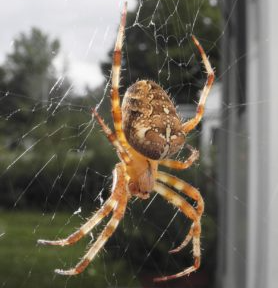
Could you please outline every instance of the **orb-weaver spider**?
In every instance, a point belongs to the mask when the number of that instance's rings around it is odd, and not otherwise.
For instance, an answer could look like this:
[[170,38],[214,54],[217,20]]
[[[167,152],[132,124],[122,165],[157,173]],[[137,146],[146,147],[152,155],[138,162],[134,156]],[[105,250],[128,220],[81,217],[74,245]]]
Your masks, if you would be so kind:
[[[112,132],[94,108],[91,113],[99,123],[108,139],[116,149],[118,155],[121,161],[116,166],[113,172],[113,183],[110,196],[99,210],[78,230],[66,238],[54,241],[44,240],[38,240],[39,244],[44,244],[65,246],[76,242],[91,231],[101,220],[112,212],[112,217],[100,235],[81,260],[74,268],[67,270],[55,270],[58,274],[72,275],[81,273],[93,259],[114,232],[125,213],[128,201],[133,195],[146,200],[153,191],[159,194],[172,204],[177,207],[189,218],[194,222],[181,245],[169,252],[173,253],[178,252],[192,240],[194,264],[177,274],[155,278],[154,281],[164,281],[184,276],[198,269],[200,265],[201,250],[200,248],[201,218],[204,208],[204,203],[201,195],[198,190],[189,184],[167,173],[158,171],[159,165],[180,170],[190,167],[198,158],[199,154],[197,150],[188,145],[191,154],[187,160],[182,162],[168,158],[180,150],[184,145],[187,134],[196,127],[202,118],[204,111],[204,105],[214,80],[214,72],[206,55],[198,40],[192,35],[193,41],[200,53],[207,73],[207,81],[201,93],[195,117],[183,123],[177,113],[174,105],[165,91],[153,81],[145,80],[138,81],[127,89],[123,99],[122,105],[120,105],[119,88],[123,40],[127,10],[127,6],[125,2],[113,55],[111,101],[113,119],[115,132]],[[184,198],[169,187],[181,192],[196,201],[197,206],[193,207]]]

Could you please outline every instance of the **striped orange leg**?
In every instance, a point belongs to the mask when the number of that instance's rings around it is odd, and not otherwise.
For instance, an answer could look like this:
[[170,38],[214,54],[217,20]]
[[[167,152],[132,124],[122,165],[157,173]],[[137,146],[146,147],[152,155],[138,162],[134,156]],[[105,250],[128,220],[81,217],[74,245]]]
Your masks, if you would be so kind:
[[115,185],[113,185],[115,196],[116,194],[117,203],[113,211],[113,215],[102,232],[94,243],[89,249],[87,253],[83,256],[80,262],[73,268],[66,270],[56,269],[55,272],[62,275],[75,275],[81,273],[89,264],[94,258],[114,232],[118,225],[124,215],[128,199],[129,199],[129,195],[126,190],[126,181],[125,183],[123,164],[118,164],[116,168],[118,173],[117,177],[117,181]]
[[117,202],[112,195],[105,203],[100,210],[99,210],[84,224],[75,232],[64,239],[54,240],[45,240],[41,239],[37,240],[38,244],[63,246],[70,245],[75,243],[82,238],[91,231],[94,227],[98,225],[102,219],[108,215],[113,209]]
[[117,164],[116,168],[113,172],[113,178],[112,193],[109,199],[105,203],[102,208],[90,219],[76,232],[69,236],[68,238],[55,241],[43,240],[37,241],[41,244],[58,245],[62,246],[72,244],[76,242],[90,231],[106,216],[113,210],[113,214],[110,220],[107,224],[103,231],[99,236],[96,241],[81,260],[74,268],[67,270],[56,269],[55,272],[59,274],[66,275],[73,275],[81,273],[88,265],[92,261],[95,256],[104,245],[113,233],[117,227],[124,214],[127,203],[129,196],[126,190],[126,183],[124,175],[125,171],[123,165],[124,164]]
[[118,140],[117,137],[105,123],[104,121],[99,115],[96,110],[97,109],[92,109],[92,115],[94,115],[99,123],[108,139],[116,149],[118,154],[120,158],[125,164],[129,164],[131,161],[130,157],[125,149],[122,145]]
[[[70,235],[66,238],[57,240],[45,240],[41,239],[37,240],[38,244],[49,245],[55,245],[62,246],[71,245],[75,243],[82,238],[87,234],[96,226],[100,223],[102,219],[108,215],[116,206],[118,202],[116,195],[113,190],[111,195],[106,201],[103,205],[101,209],[96,212],[89,220],[80,227],[77,231]],[[116,170],[114,170],[113,173],[113,181],[117,180]],[[113,188],[115,186],[114,182],[113,184]]]
[[[204,209],[204,202],[202,197],[200,193],[196,188],[184,181],[183,181],[176,177],[171,175],[164,172],[159,171],[157,175],[157,179],[162,182],[174,188],[179,191],[180,191],[197,202],[197,206],[195,209],[200,220],[202,216]],[[194,231],[195,229],[199,230],[199,227],[196,227],[196,223],[194,221],[189,232],[186,236],[183,242],[176,248],[169,251],[171,253],[176,253],[183,249],[191,240],[194,235]]]
[[166,166],[166,167],[175,169],[180,170],[186,169],[190,167],[199,157],[199,153],[197,149],[193,148],[191,145],[187,144],[187,148],[190,150],[191,154],[186,161],[183,162],[170,159],[164,159],[160,161],[159,160],[159,165],[161,165]]
[[[174,279],[188,275],[193,272],[197,270],[200,266],[201,253],[200,244],[200,238],[201,230],[200,217],[196,209],[189,204],[185,199],[168,187],[161,183],[156,182],[154,188],[155,191],[162,196],[169,202],[180,209],[185,215],[194,221],[194,226],[192,238],[194,263],[193,265],[178,273],[177,274],[160,277],[154,279],[155,282],[166,281]],[[174,187],[179,186],[176,183]],[[160,175],[161,178],[165,179]]]
[[195,117],[189,120],[183,124],[183,130],[186,134],[187,133],[194,129],[200,121],[202,119],[204,112],[204,106],[208,95],[210,91],[214,81],[215,75],[210,63],[205,53],[203,48],[199,42],[193,34],[192,38],[195,45],[198,49],[202,58],[207,74],[207,80],[205,85],[201,93],[200,99],[198,104],[196,113]]
[[116,135],[121,144],[123,145],[127,144],[126,138],[122,129],[122,114],[121,110],[119,93],[120,77],[121,68],[122,50],[126,20],[127,8],[127,2],[125,2],[122,14],[119,28],[113,54],[112,73],[111,98],[112,114]]

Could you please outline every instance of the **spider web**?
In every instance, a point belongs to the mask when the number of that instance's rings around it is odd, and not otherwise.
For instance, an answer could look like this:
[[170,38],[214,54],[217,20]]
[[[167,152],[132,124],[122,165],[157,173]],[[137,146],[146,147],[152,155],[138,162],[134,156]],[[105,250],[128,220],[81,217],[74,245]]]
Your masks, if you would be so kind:
[[[1,268],[0,287],[31,287],[38,283],[44,287],[149,287],[214,287],[216,263],[216,236],[217,232],[216,197],[213,193],[218,184],[215,175],[215,146],[213,134],[206,135],[202,129],[196,130],[189,138],[189,142],[202,149],[207,160],[182,173],[170,172],[200,188],[207,206],[203,222],[204,235],[202,239],[204,269],[191,277],[170,283],[152,284],[152,277],[173,274],[192,264],[191,244],[178,255],[171,255],[167,252],[182,241],[191,224],[179,211],[155,194],[147,201],[132,199],[128,206],[124,219],[103,250],[83,273],[76,277],[63,277],[52,273],[55,268],[72,268],[84,254],[88,244],[93,242],[106,223],[107,219],[87,237],[71,247],[41,247],[36,244],[37,239],[55,239],[67,236],[72,232],[103,204],[109,194],[112,179],[111,172],[117,160],[115,153],[95,122],[91,118],[90,107],[99,107],[99,112],[111,126],[109,96],[110,74],[105,65],[111,62],[107,55],[113,46],[123,2],[108,0],[97,3],[59,0],[52,3],[27,1],[28,13],[36,19],[42,10],[50,11],[49,17],[60,21],[42,25],[51,38],[56,36],[61,42],[61,51],[54,61],[56,79],[47,89],[46,98],[41,98],[6,88],[0,92],[2,110],[0,117],[2,130],[7,134],[1,136],[1,179],[3,190],[0,222]],[[127,27],[127,40],[124,45],[122,88],[138,78],[150,78],[163,85],[179,105],[180,113],[186,108],[181,101],[194,105],[197,100],[194,96],[204,83],[206,76],[201,65],[199,56],[191,43],[190,34],[196,31],[200,22],[212,25],[210,15],[204,15],[202,8],[209,2],[214,9],[223,2],[215,0],[188,0],[188,7],[182,1],[135,1],[129,1],[129,15],[133,13],[135,17]],[[154,58],[152,62],[153,72],[149,74],[131,70],[136,66],[133,48]],[[219,43],[228,23],[224,23],[214,38],[204,35],[200,40],[205,46],[208,56]],[[132,36],[137,34],[148,39],[136,45]],[[220,84],[223,77],[235,63],[231,63],[217,79]],[[30,28],[30,22],[24,22],[18,33]],[[208,108],[207,119],[213,119],[215,110]],[[13,11],[15,19],[20,13],[20,4],[13,0],[19,6]],[[10,53],[14,46],[13,41],[5,52]],[[171,25],[175,25],[177,34],[172,34]],[[177,52],[172,50],[172,42],[176,42]],[[187,156],[185,152],[178,155],[178,160]],[[14,103],[24,103],[12,109]],[[238,109],[227,104],[226,109]],[[186,14],[182,10],[185,7],[189,8]],[[50,5],[52,9],[47,9],[45,5]],[[194,76],[189,79],[187,73]],[[180,101],[181,94],[185,98]],[[220,102],[222,109],[225,104]]]

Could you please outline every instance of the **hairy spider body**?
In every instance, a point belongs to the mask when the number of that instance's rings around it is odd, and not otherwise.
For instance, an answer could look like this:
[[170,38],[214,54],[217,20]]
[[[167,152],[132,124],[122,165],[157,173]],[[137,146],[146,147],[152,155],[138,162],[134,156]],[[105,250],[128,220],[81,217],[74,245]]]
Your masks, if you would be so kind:
[[[193,245],[193,255],[194,261],[193,265],[176,274],[155,278],[154,281],[164,281],[188,275],[199,268],[201,257],[200,241],[201,229],[201,219],[204,209],[204,203],[200,192],[194,187],[182,180],[167,173],[158,171],[159,165],[180,170],[189,168],[199,157],[198,151],[189,145],[185,146],[190,150],[191,154],[184,162],[169,159],[169,157],[179,151],[184,144],[186,135],[197,126],[203,116],[205,102],[214,80],[214,72],[202,47],[196,38],[192,36],[193,42],[199,51],[208,75],[206,83],[201,93],[195,117],[183,123],[178,116],[174,105],[165,91],[153,81],[145,80],[138,81],[129,87],[125,95],[121,106],[119,94],[119,88],[121,64],[121,51],[123,42],[127,8],[127,3],[125,3],[113,55],[111,95],[111,109],[115,131],[111,131],[94,108],[91,114],[99,123],[111,144],[115,147],[121,162],[117,164],[113,172],[113,182],[110,196],[99,210],[94,213],[92,217],[75,232],[64,239],[53,240],[38,240],[39,244],[58,245],[63,246],[73,244],[86,235],[106,217],[112,212],[112,216],[99,236],[76,266],[68,270],[58,269],[54,271],[63,275],[74,275],[82,272],[94,258],[114,232],[125,213],[128,201],[133,195],[146,200],[152,191],[159,194],[170,203],[179,209],[184,215],[192,220],[191,228],[181,244],[176,248],[168,252],[175,253],[181,251],[191,240]],[[183,196],[174,191],[174,189],[191,198],[196,202],[195,206],[190,205]]]
[[150,159],[148,160],[135,150],[128,150],[132,151],[133,161],[136,161],[136,165],[126,165],[126,172],[128,176],[127,181],[127,188],[128,192],[132,195],[140,198],[145,199],[149,198],[150,194],[153,190],[154,185],[157,172],[158,165],[157,161],[154,161]]
[[138,81],[128,88],[125,94],[122,105],[122,111],[123,119],[122,123],[124,132],[127,140],[133,148],[146,157],[155,160],[164,159],[177,152],[181,149],[185,141],[185,134],[182,130],[182,123],[177,113],[174,105],[167,94],[159,85],[152,81],[143,80]]

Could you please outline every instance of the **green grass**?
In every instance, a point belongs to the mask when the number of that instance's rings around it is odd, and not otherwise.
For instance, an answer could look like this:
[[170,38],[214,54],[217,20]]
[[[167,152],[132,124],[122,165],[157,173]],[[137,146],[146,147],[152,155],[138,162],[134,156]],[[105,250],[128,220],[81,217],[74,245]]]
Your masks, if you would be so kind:
[[41,288],[46,287],[76,287],[140,287],[135,280],[131,280],[132,275],[127,266],[127,262],[121,257],[118,259],[110,259],[108,253],[102,252],[89,266],[81,275],[70,277],[57,275],[53,272],[55,268],[69,268],[76,264],[84,254],[88,243],[90,239],[88,237],[77,244],[69,247],[39,246],[36,244],[37,239],[55,239],[58,237],[64,237],[73,232],[83,221],[76,215],[71,215],[58,212],[52,220],[52,215],[44,215],[39,212],[8,212],[0,211],[0,287],[10,288],[29,287],[27,288],[37,287]]

